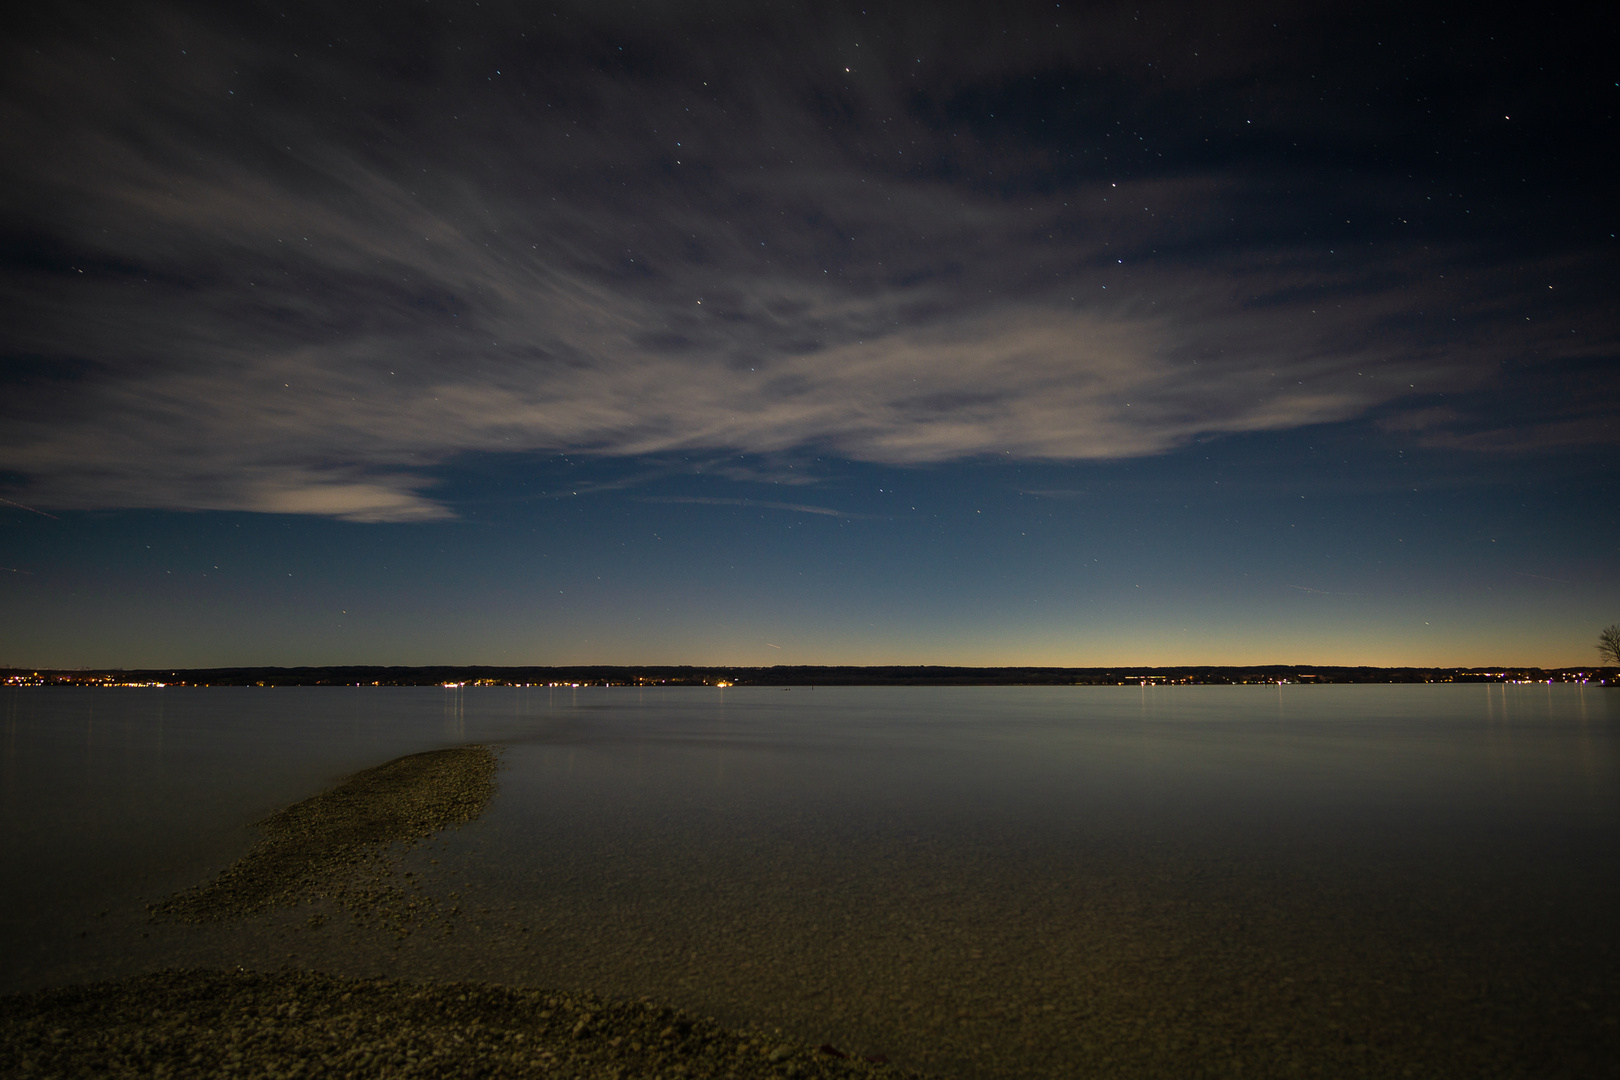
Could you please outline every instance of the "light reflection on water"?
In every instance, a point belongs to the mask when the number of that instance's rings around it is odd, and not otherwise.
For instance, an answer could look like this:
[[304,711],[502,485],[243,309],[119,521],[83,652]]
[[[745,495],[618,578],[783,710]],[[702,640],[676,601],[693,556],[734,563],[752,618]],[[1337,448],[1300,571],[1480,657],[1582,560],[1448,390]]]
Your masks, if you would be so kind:
[[[1620,692],[1575,686],[793,689],[551,689],[7,690],[0,774],[6,927],[0,933],[8,989],[175,963],[304,963],[343,972],[566,985],[661,999],[733,1020],[771,1022],[812,1041],[858,1046],[953,1075],[1176,1075],[1194,1060],[1217,1072],[1286,1073],[1299,1062],[1339,1061],[1345,1071],[1415,1068],[1427,1075],[1573,1071],[1616,1049],[1620,826]],[[145,926],[142,902],[205,878],[246,849],[252,821],[353,771],[414,750],[464,742],[502,744],[501,790],[486,816],[411,859],[439,888],[458,892],[469,923],[452,938],[387,939],[268,920],[210,932]]]

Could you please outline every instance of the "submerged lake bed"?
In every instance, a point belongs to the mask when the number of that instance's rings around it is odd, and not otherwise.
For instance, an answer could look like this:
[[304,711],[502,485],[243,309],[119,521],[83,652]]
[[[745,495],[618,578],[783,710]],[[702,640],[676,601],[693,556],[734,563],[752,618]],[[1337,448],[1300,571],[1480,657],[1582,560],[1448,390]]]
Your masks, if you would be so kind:
[[[22,689],[5,691],[0,719],[0,853],[7,867],[0,990],[17,991],[176,967],[309,969],[339,975],[583,989],[623,999],[651,998],[734,1025],[753,1024],[942,1076],[1611,1076],[1620,1037],[1620,693],[1577,686],[1432,686],[877,688]],[[496,794],[480,817],[399,857],[399,873],[457,917],[398,929],[354,923],[316,905],[199,927],[150,922],[145,905],[212,879],[255,844],[254,822],[397,756],[473,743],[499,752]]]

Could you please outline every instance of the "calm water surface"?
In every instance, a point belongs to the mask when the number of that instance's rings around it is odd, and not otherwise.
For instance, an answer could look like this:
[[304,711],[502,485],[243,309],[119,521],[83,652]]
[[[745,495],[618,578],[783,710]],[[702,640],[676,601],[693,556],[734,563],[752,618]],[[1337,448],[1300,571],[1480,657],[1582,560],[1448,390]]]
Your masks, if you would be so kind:
[[[527,983],[658,998],[734,1022],[758,1022],[953,1076],[1442,1075],[1615,1076],[1620,1032],[1620,692],[1574,686],[887,689],[384,689],[6,690],[0,698],[0,989],[20,989],[179,964],[305,965],[343,973]],[[501,746],[500,792],[483,818],[406,860],[468,913],[458,934],[407,938],[274,917],[207,929],[148,925],[144,903],[212,876],[252,845],[252,822],[359,769],[417,750],[472,741]]]

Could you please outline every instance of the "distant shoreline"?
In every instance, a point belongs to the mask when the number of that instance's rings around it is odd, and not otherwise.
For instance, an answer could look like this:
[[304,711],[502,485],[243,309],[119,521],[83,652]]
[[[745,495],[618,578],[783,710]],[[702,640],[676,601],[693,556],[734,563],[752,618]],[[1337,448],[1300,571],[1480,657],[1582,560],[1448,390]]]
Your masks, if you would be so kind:
[[1535,667],[1393,667],[1296,665],[1056,667],[971,667],[924,665],[818,666],[581,665],[567,666],[344,666],[308,667],[0,669],[0,684],[11,686],[449,686],[717,686],[823,687],[842,686],[1045,686],[1494,683],[1554,682],[1620,686],[1620,671],[1590,667],[1546,669]]

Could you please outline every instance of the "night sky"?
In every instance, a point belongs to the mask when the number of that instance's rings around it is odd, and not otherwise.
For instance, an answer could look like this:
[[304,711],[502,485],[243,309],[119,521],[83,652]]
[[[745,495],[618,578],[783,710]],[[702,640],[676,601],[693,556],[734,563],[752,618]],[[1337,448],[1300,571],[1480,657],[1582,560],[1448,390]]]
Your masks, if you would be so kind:
[[1588,664],[1598,628],[1620,620],[1619,74],[1613,24],[1536,4],[1503,18],[1472,5],[1276,4],[487,3],[319,4],[39,4],[0,43],[0,665],[55,666],[381,663]]

